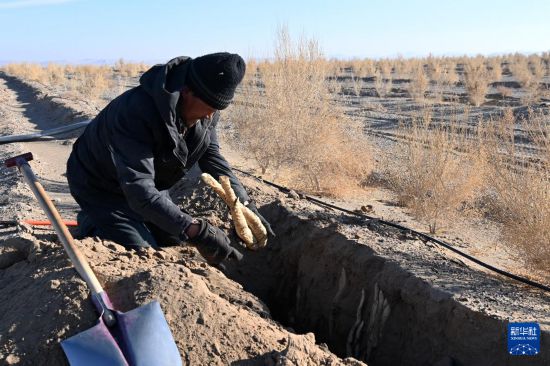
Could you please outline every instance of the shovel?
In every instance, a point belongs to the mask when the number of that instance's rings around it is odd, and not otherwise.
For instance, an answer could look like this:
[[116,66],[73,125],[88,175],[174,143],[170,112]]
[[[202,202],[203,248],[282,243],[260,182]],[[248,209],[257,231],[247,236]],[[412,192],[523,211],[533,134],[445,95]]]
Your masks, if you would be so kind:
[[91,291],[91,299],[100,316],[97,324],[91,328],[62,341],[61,345],[71,366],[78,366],[159,365],[181,365],[181,357],[159,303],[155,301],[132,310],[125,313],[114,310],[109,298],[91,269],[85,258],[74,243],[72,236],[40,183],[37,179],[28,163],[33,157],[31,152],[5,160],[5,166],[10,167],[17,166],[52,224],[65,250],[78,273],[84,279]]

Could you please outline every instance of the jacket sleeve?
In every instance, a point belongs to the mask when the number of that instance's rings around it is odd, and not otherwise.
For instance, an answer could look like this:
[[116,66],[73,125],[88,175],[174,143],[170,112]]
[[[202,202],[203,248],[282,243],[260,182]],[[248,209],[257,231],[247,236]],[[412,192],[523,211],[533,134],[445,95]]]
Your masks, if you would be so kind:
[[198,162],[199,166],[202,171],[211,175],[218,181],[219,177],[224,175],[229,177],[233,189],[236,195],[240,200],[243,203],[250,200],[249,196],[241,183],[231,169],[229,164],[220,152],[215,123],[211,130],[210,139],[210,143],[206,151]]
[[155,172],[154,165],[152,133],[147,128],[145,123],[138,123],[144,121],[136,121],[131,128],[117,125],[112,134],[112,139],[110,144],[111,154],[120,186],[130,208],[142,217],[144,221],[151,222],[166,232],[174,236],[186,239],[184,232],[191,223],[192,217],[181,211],[177,205],[168,197],[160,193],[154,183]]

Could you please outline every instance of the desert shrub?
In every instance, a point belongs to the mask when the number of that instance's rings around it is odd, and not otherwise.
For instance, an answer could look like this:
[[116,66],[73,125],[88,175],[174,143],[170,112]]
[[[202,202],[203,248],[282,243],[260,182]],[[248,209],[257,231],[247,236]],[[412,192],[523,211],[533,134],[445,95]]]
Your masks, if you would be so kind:
[[436,82],[440,79],[443,72],[443,64],[442,59],[433,57],[434,56],[431,56],[427,58],[426,63],[426,74],[428,77],[432,82]]
[[355,96],[359,97],[361,95],[361,91],[363,86],[363,80],[359,75],[359,74],[352,73],[351,76],[352,85],[353,91]]
[[262,63],[259,69],[258,79],[243,84],[241,91],[228,112],[234,131],[232,143],[257,162],[263,174],[269,174],[275,179],[297,188],[313,192],[335,195],[342,194],[357,186],[366,175],[370,167],[370,156],[358,137],[362,134],[359,126],[349,119],[332,100],[327,89],[326,79],[328,72],[319,47],[315,41],[302,39],[297,42],[292,41],[285,28],[279,30],[273,61]]
[[451,89],[459,80],[458,76],[456,72],[456,63],[452,61],[448,60],[442,60],[440,63],[441,72],[439,74],[439,78],[435,82],[435,97],[439,100],[443,100],[443,96],[445,91]]
[[483,168],[484,160],[474,153],[475,141],[466,130],[461,130],[454,126],[447,127],[432,124],[430,108],[425,108],[422,113],[414,118],[411,123],[401,123],[399,132],[404,138],[404,142],[396,145],[386,156],[382,161],[381,172],[389,186],[397,195],[400,204],[411,209],[413,214],[428,225],[430,232],[434,233],[444,225],[457,214],[457,209],[464,203],[477,195],[484,179]]
[[512,95],[512,90],[509,88],[505,86],[498,86],[497,89],[497,91],[500,95],[502,99],[513,96]]
[[93,99],[100,99],[106,91],[112,86],[111,74],[112,72],[110,67],[106,66],[84,65],[80,65],[75,67],[72,75],[70,84],[72,89],[81,95],[87,96]]
[[376,64],[374,60],[370,59],[362,59],[356,58],[350,60],[345,64],[344,68],[350,69],[353,75],[360,78],[370,77],[374,75],[376,68]]
[[522,102],[527,104],[534,103],[540,98],[539,84],[545,74],[545,67],[541,58],[535,55],[532,55],[528,57],[524,57],[516,56],[511,64],[510,62],[509,68],[513,76],[524,91],[523,97],[521,98]]
[[110,67],[106,66],[84,65],[70,65],[64,66],[52,63],[49,63],[46,67],[36,64],[31,64],[23,63],[21,64],[10,64],[5,67],[6,72],[14,76],[30,81],[36,81],[51,87],[56,87],[69,94],[75,94],[74,97],[83,98],[81,97],[96,99],[100,98],[112,85],[111,75],[112,71]]
[[119,73],[121,76],[130,77],[136,77],[141,75],[145,71],[150,67],[143,63],[130,63],[125,61],[124,59],[120,58],[113,67],[114,71]]
[[550,66],[550,52],[546,51],[541,54],[541,59],[542,59],[544,64],[546,68],[546,75],[548,75]]
[[416,100],[420,101],[424,99],[426,90],[428,89],[429,84],[429,80],[425,72],[424,67],[422,60],[413,60],[413,65],[411,69],[410,78],[408,89],[410,96]]
[[[527,118],[517,121],[510,109],[500,118],[491,120],[483,126],[483,142],[481,146],[490,168],[489,178],[486,184],[485,213],[495,220],[503,224],[503,238],[510,244],[518,258],[527,268],[542,269],[550,268],[550,128],[549,117],[541,113],[530,112]],[[518,143],[514,132],[518,127],[526,132],[532,142],[530,148]],[[531,151],[534,146],[536,154]]]
[[354,60],[350,61],[346,61],[338,59],[332,58],[334,59],[323,59],[322,64],[323,62],[327,70],[329,77],[334,78],[345,75],[346,70],[351,67],[353,67]]
[[47,83],[50,85],[65,85],[66,83],[65,67],[61,65],[53,63],[48,63],[47,67],[46,67],[45,71],[47,75]]
[[405,78],[409,75],[410,75],[412,66],[413,66],[413,62],[411,62],[411,59],[406,59],[401,56],[399,56],[394,62],[394,72],[397,78],[398,77]]
[[32,81],[36,81],[42,83],[46,82],[48,77],[44,69],[41,65],[32,63],[13,63],[5,66],[5,69],[8,74],[24,79]]
[[444,93],[447,90],[458,82],[458,77],[456,73],[456,64],[449,59],[444,57],[438,58],[430,56],[426,61],[426,76],[433,85],[432,89],[433,97],[437,100],[442,101]]
[[374,60],[370,59],[363,59],[360,64],[359,76],[362,77],[371,77],[374,75],[375,69],[375,65]]
[[392,65],[392,61],[388,59],[380,59],[375,62],[375,68],[383,74],[386,75],[391,75],[393,67]]
[[385,73],[380,69],[376,69],[374,75],[375,77],[374,82],[374,86],[377,93],[379,97],[385,97],[391,92],[392,84],[392,77],[390,73]]
[[502,61],[500,57],[489,57],[486,62],[487,68],[489,72],[489,80],[492,81],[498,81],[501,79],[502,75]]
[[480,106],[485,101],[485,97],[488,87],[490,76],[490,74],[484,62],[484,58],[479,56],[478,57],[465,59],[464,64],[464,70],[463,81],[468,94],[468,101],[475,106]]

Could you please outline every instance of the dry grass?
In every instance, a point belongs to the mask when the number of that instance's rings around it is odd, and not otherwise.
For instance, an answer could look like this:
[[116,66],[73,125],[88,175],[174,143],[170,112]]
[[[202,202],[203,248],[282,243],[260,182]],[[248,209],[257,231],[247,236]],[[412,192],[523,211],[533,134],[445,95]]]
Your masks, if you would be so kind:
[[344,195],[358,185],[367,175],[371,167],[369,154],[357,136],[361,135],[360,126],[352,122],[331,99],[327,89],[327,69],[316,41],[302,39],[294,43],[285,29],[281,29],[278,34],[274,61],[262,63],[259,68],[259,79],[255,80],[250,75],[242,87],[242,93],[229,111],[238,147],[247,155],[255,160],[264,174],[271,175],[276,180],[287,183],[295,188],[313,192],[331,195]]
[[40,64],[26,63],[12,63],[5,66],[4,65],[4,69],[8,74],[26,79],[43,83],[47,80],[47,75],[44,68]]
[[38,82],[67,94],[66,96],[89,100],[101,104],[105,103],[103,99],[110,97],[106,95],[113,87],[118,87],[118,91],[122,91],[122,81],[120,77],[112,77],[117,75],[128,78],[137,76],[147,69],[146,65],[142,63],[126,63],[121,59],[113,67],[107,66],[85,65],[62,65],[50,63],[45,67],[38,64],[33,64],[23,63],[6,65],[4,69],[8,74],[18,77],[24,80]]
[[122,76],[129,77],[133,78],[141,75],[145,71],[150,67],[144,63],[130,63],[121,58],[117,61],[113,67],[113,71],[120,73]]

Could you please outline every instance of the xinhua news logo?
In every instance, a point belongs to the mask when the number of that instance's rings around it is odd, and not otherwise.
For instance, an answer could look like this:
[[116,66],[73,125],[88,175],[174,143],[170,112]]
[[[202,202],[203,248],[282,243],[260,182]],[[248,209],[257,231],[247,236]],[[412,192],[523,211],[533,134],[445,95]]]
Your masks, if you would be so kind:
[[540,353],[540,327],[538,323],[531,322],[529,323],[508,323],[508,351],[510,355],[518,356],[537,355]]

